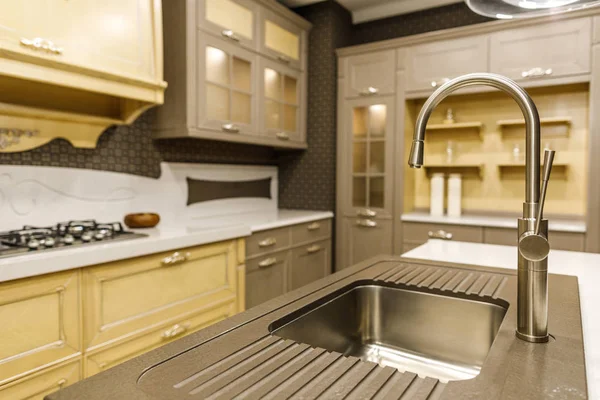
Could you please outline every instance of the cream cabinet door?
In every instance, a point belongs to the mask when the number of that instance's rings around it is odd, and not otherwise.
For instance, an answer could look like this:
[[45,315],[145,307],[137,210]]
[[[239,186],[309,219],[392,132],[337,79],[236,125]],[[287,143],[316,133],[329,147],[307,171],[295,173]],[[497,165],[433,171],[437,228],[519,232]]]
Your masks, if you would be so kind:
[[[48,40],[56,40],[52,35],[54,32],[52,30],[51,18],[54,0],[20,0],[18,1],[6,1],[2,2],[2,12],[0,12],[0,48],[6,50],[25,53],[31,56],[37,56],[55,58],[57,55],[42,49],[37,49],[23,45],[21,41],[27,42],[32,41],[36,38],[42,38]],[[56,42],[57,47],[62,44]]]
[[525,28],[502,31],[491,35],[491,71],[518,80],[528,81],[581,74],[586,74],[590,72],[591,36],[591,18],[584,18],[532,26]]
[[244,135],[257,134],[256,111],[257,97],[256,56],[252,53],[227,41],[215,38],[200,32],[198,36],[198,89],[197,124],[199,128],[209,129],[233,135],[246,134]]
[[202,329],[227,318],[235,314],[235,304],[229,305],[188,317],[171,325],[163,327],[152,332],[128,341],[86,355],[84,359],[85,361],[85,378],[89,377],[113,367],[184,336]]
[[153,0],[124,0],[82,1],[52,0],[52,9],[49,17],[53,32],[50,37],[64,50],[59,60],[72,64],[136,79],[156,81],[154,42],[163,39],[155,37],[160,31],[155,30],[158,24],[162,24],[160,2]]
[[392,254],[393,250],[392,231],[392,220],[388,220],[361,218],[345,218],[343,236],[345,239],[343,244],[348,258],[344,265],[339,265],[338,269],[347,267],[376,256],[384,254]]
[[346,79],[346,97],[373,96],[391,94],[395,93],[395,62],[396,56],[394,50],[385,51],[348,57],[345,61],[347,69],[345,73]]
[[82,379],[81,372],[81,361],[76,361],[58,367],[44,370],[10,384],[4,386],[0,386],[0,398],[4,399],[25,400],[43,400],[45,396],[55,392],[75,383]]
[[0,386],[17,379],[36,370],[78,357],[81,353],[80,306],[80,271],[77,270],[6,282],[0,285]]
[[431,91],[448,80],[464,74],[476,72],[485,72],[489,71],[488,60],[489,55],[488,46],[488,36],[477,36],[436,42],[413,46],[407,49],[406,59],[406,70],[407,76],[406,91]]
[[323,278],[331,273],[331,243],[328,239],[296,248],[291,250],[292,254],[289,274],[290,290],[294,290]]
[[213,308],[217,306],[236,303],[238,290],[237,261],[238,251],[237,240],[219,243],[130,259],[83,269],[84,301],[84,347],[90,351],[128,337],[135,336],[179,320],[187,314]]
[[306,112],[305,107],[303,74],[298,71],[261,57],[260,61],[259,78],[261,93],[260,113],[262,132],[271,137],[281,141],[304,142],[305,119]]
[[256,46],[257,42],[256,38],[257,16],[257,4],[250,0],[197,0],[198,25],[204,30],[246,47],[256,50]]
[[260,13],[260,52],[279,61],[281,63],[296,69],[302,69],[305,34],[300,28],[296,26],[288,20],[265,8],[261,8]]

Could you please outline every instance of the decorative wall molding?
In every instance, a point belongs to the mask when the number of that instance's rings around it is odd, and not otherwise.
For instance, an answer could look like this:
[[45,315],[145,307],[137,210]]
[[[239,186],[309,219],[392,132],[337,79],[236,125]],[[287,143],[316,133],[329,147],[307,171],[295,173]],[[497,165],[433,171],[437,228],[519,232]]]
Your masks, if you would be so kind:
[[[229,219],[234,223],[236,215],[251,213],[277,213],[278,179],[276,167],[202,164],[161,163],[161,175],[159,179],[154,179],[112,172],[66,168],[25,166],[0,166],[0,231],[19,228],[23,225],[43,226],[74,219],[95,219],[103,221],[122,221],[125,214],[135,212],[156,212],[160,214],[164,225],[181,223],[199,228],[213,226]],[[213,200],[187,206],[187,178],[202,180],[235,181],[247,181],[271,178],[271,198],[240,198]]]

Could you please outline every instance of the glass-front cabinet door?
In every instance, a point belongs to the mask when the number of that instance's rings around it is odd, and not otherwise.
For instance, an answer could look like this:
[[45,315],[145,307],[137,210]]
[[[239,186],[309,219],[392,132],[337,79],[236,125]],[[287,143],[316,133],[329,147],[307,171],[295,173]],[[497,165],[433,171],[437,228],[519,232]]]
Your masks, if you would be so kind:
[[219,35],[231,41],[240,43],[242,45],[256,50],[257,45],[256,34],[257,6],[253,1],[247,0],[199,0],[197,4],[198,20],[200,27],[205,30],[214,34]]
[[368,223],[370,218],[390,216],[392,210],[393,164],[392,160],[393,150],[393,97],[382,97],[375,99],[359,99],[348,102],[347,119],[345,126],[347,136],[346,147],[348,164],[347,169],[347,192],[346,211],[347,215],[365,219],[363,223]]
[[261,81],[262,101],[261,106],[262,132],[281,141],[303,141],[303,134],[304,108],[300,106],[303,102],[301,94],[301,73],[295,70],[262,58],[260,62],[261,67],[259,73]]
[[198,127],[233,134],[251,134],[257,131],[255,112],[256,82],[255,76],[256,60],[256,55],[238,46],[233,45],[229,42],[200,33],[198,37],[198,77],[197,92],[198,100],[197,121]]
[[266,9],[261,10],[262,15],[261,22],[261,44],[260,48],[261,52],[279,60],[282,63],[294,68],[301,68],[302,46],[303,35],[301,29],[282,17]]

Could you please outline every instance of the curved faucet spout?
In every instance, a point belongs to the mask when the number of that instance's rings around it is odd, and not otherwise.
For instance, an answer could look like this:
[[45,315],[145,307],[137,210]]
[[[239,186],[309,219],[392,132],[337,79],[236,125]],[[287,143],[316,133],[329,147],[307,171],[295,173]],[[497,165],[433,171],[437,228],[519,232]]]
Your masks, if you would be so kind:
[[531,205],[539,202],[540,188],[540,123],[537,108],[528,93],[512,80],[500,75],[488,73],[473,73],[458,77],[447,82],[441,86],[427,99],[420,112],[416,121],[414,136],[409,159],[409,165],[413,168],[420,168],[423,164],[423,158],[424,142],[427,122],[434,108],[444,99],[453,92],[464,87],[478,85],[490,86],[506,92],[517,102],[524,116],[526,125],[526,189],[525,202]]

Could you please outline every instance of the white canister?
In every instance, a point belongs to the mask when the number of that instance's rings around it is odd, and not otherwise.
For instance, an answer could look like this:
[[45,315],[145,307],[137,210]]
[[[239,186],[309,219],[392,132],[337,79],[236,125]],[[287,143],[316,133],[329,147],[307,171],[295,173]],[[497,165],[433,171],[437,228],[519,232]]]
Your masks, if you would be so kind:
[[444,173],[434,173],[431,178],[430,203],[430,214],[433,216],[442,216],[444,213]]
[[461,210],[462,188],[462,178],[460,174],[450,174],[448,180],[448,216],[457,217],[461,216]]

